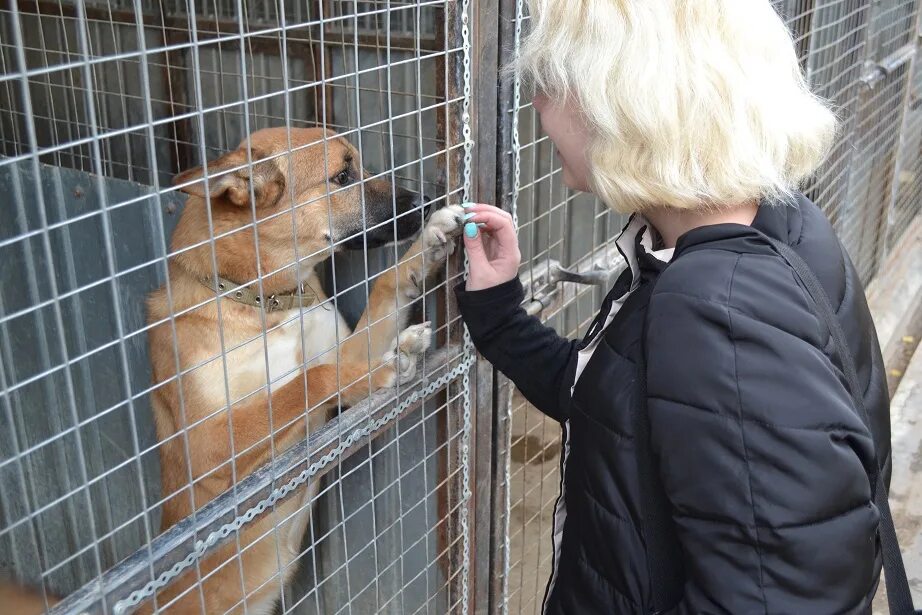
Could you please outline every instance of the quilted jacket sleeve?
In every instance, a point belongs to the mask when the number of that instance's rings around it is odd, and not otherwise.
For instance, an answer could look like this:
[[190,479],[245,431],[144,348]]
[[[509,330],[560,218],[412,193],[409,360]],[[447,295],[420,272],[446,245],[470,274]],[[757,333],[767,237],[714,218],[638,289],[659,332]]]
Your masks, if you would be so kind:
[[573,378],[577,342],[562,337],[535,317],[528,315],[521,307],[524,291],[519,279],[480,291],[466,291],[462,284],[455,288],[460,311],[478,351],[498,369],[515,383],[524,396],[538,409],[560,422],[565,421],[569,395],[569,384]]
[[[681,543],[686,583],[678,613],[851,613],[867,609],[866,600],[880,567],[876,538],[878,518],[865,470],[874,461],[870,435],[852,409],[848,391],[832,358],[829,338],[787,265],[774,256],[713,251],[690,254],[662,275],[650,302],[646,350],[651,442]],[[705,267],[714,274],[704,286],[690,286],[687,267]]]

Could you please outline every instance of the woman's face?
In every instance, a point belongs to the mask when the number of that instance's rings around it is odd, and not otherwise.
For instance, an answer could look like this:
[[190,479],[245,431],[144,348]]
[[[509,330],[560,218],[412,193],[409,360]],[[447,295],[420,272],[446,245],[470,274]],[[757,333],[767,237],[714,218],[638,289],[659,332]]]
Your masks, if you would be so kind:
[[542,127],[555,146],[562,165],[564,183],[571,189],[586,192],[590,191],[587,152],[589,141],[588,129],[578,110],[572,103],[553,101],[543,94],[538,94],[534,97],[533,105],[540,117]]

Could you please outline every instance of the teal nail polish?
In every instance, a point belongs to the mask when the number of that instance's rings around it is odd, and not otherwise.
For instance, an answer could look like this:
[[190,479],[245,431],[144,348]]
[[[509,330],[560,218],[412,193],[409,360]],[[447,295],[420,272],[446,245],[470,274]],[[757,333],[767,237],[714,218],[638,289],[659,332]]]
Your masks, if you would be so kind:
[[460,205],[464,208],[470,208],[474,206],[476,204],[472,203],[463,203]]
[[465,224],[464,229],[465,235],[469,238],[475,238],[479,231],[478,226],[474,223],[469,222]]
[[467,221],[476,216],[478,214],[475,212],[469,212],[471,213],[467,213],[463,216],[463,220]]

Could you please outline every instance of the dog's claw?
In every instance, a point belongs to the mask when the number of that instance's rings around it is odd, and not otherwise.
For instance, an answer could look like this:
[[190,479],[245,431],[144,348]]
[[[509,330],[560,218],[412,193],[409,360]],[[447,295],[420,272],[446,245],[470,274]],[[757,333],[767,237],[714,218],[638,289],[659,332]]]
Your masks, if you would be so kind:
[[463,227],[463,219],[464,211],[462,207],[455,205],[451,205],[438,210],[432,214],[424,230],[425,242],[425,248],[427,252],[427,261],[431,264],[439,264],[454,251],[454,243],[451,238],[459,235]]

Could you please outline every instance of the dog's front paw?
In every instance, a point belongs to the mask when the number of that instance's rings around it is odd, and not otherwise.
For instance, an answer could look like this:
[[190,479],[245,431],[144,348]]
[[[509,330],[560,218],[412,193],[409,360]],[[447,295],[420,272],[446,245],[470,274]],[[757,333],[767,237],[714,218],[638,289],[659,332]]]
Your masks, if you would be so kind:
[[402,331],[394,341],[392,347],[383,357],[384,363],[392,363],[395,371],[394,380],[391,385],[404,384],[412,380],[416,376],[417,362],[418,358],[429,348],[432,337],[432,331],[430,322],[411,326]]
[[454,238],[460,235],[463,225],[464,209],[458,205],[450,205],[442,208],[434,212],[425,226],[423,232],[423,246],[427,265],[441,264],[453,253],[455,246]]

